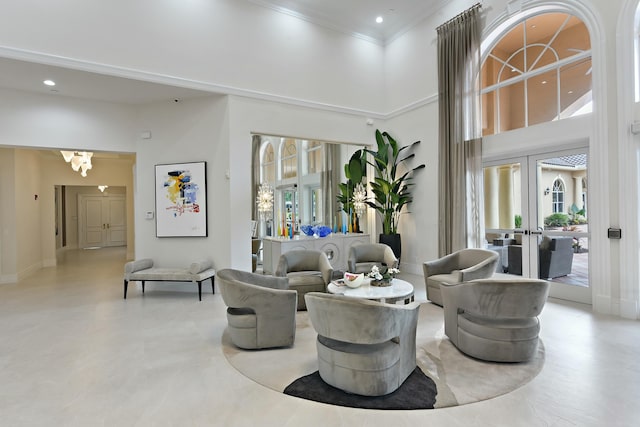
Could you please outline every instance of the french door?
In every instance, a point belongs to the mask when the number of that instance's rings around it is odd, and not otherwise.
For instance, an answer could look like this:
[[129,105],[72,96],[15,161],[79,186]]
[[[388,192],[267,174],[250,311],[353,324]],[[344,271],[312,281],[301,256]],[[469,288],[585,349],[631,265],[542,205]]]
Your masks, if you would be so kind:
[[486,162],[484,166],[485,206],[485,226],[488,248],[497,252],[501,256],[498,272],[516,276],[545,279],[551,282],[550,296],[591,304],[591,290],[589,286],[589,254],[587,152],[586,148],[532,155]]

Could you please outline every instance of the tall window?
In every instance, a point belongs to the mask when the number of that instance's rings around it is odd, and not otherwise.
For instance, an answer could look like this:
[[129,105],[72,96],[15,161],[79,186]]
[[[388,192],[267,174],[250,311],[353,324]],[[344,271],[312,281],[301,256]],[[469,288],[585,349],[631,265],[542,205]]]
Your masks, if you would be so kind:
[[308,168],[307,173],[311,174],[318,173],[322,171],[322,144],[317,141],[310,141],[307,145],[306,149],[307,151],[307,166]]
[[296,141],[293,139],[285,139],[284,143],[282,147],[281,168],[281,175],[283,179],[290,178],[295,178],[297,175],[297,166],[298,166]]
[[560,179],[556,179],[553,184],[552,195],[552,203],[553,213],[563,213],[564,211],[565,188],[564,184]]
[[592,91],[590,36],[585,24],[575,16],[564,13],[543,13],[525,19],[517,23],[500,38],[494,41],[482,66],[481,74],[482,84],[482,113],[483,135],[489,135],[591,112]]
[[261,182],[266,182],[271,184],[275,183],[275,155],[273,145],[268,142],[264,149],[262,159],[262,178]]

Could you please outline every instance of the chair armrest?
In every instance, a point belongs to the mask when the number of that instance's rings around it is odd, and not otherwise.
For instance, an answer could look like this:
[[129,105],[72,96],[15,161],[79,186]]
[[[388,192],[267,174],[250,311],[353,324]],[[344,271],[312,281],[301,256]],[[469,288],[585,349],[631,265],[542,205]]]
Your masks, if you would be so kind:
[[457,253],[452,253],[441,258],[434,260],[424,262],[423,267],[425,277],[441,274],[446,274],[450,273],[454,270],[458,269],[457,261],[458,257]]
[[278,262],[274,276],[279,277],[286,277],[288,272],[289,267],[288,266],[287,258],[283,256],[281,256]]
[[488,258],[477,264],[467,268],[460,270],[461,274],[461,281],[468,281],[478,279],[482,279],[491,277],[495,272],[499,257],[496,252],[496,257]]
[[331,282],[333,274],[333,268],[328,259],[326,254],[322,253],[322,254],[319,258],[319,270],[322,274],[325,285],[327,285]]

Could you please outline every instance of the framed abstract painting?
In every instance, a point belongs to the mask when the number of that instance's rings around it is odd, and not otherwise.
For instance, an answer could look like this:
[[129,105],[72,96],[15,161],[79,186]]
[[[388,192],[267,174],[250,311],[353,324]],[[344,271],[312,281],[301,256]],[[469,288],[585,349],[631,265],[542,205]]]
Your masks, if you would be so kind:
[[190,163],[164,164],[155,166],[156,231],[156,237],[207,237],[206,162],[194,162]]

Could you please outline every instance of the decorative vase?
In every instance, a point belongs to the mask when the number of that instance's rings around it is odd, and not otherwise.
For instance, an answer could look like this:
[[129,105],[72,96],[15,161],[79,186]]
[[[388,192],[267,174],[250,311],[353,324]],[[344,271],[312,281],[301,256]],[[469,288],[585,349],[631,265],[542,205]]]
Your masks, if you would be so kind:
[[382,287],[384,287],[391,286],[392,278],[388,278],[390,279],[386,279],[378,280],[372,279],[370,283],[371,286]]

